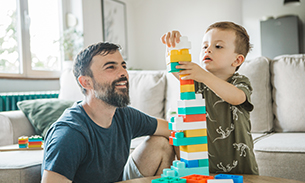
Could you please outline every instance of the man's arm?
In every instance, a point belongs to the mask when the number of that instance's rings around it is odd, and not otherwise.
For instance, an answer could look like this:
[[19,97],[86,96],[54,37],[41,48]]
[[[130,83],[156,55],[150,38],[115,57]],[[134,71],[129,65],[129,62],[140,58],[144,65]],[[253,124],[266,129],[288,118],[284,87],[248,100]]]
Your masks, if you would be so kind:
[[57,183],[70,183],[73,181],[71,181],[64,176],[55,172],[47,170],[44,170],[41,183],[52,183],[56,182]]
[[[171,134],[171,130],[169,130],[168,126],[168,122],[165,120],[158,118],[157,119],[158,123],[157,128],[154,134],[154,135],[158,135],[166,137],[168,139]],[[178,160],[180,159],[180,151],[179,146],[174,146],[174,150]]]

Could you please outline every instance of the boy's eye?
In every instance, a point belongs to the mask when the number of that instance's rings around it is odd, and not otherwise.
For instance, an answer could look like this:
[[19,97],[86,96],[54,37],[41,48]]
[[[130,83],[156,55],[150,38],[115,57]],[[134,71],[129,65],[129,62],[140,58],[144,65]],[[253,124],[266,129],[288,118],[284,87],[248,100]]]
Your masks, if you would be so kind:
[[216,48],[224,48],[222,46],[218,45],[216,45]]
[[209,47],[205,45],[204,47],[203,45],[203,49],[207,49]]

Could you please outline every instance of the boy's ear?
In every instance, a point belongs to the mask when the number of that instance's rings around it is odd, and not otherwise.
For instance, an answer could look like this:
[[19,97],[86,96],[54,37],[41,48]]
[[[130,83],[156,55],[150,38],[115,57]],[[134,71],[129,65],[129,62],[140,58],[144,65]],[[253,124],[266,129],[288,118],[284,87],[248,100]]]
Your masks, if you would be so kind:
[[244,61],[244,59],[245,59],[243,55],[239,54],[240,55],[237,55],[236,59],[232,64],[232,66],[237,67],[241,65]]
[[78,77],[78,80],[82,87],[88,90],[93,88],[93,85],[91,77],[87,76],[82,76],[82,75]]

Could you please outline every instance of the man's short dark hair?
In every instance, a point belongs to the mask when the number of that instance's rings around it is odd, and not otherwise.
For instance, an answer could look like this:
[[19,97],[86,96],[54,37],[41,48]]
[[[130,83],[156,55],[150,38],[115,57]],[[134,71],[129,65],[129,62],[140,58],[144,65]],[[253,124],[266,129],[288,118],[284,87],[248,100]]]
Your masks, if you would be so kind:
[[100,43],[93,44],[82,50],[76,57],[73,64],[73,72],[78,84],[81,88],[83,94],[86,95],[86,89],[82,87],[78,80],[79,76],[89,76],[92,78],[94,77],[90,68],[92,62],[91,62],[93,57],[99,54],[103,56],[105,56],[109,54],[110,53],[111,54],[119,50],[120,50],[120,46],[112,43],[104,42],[98,42]]

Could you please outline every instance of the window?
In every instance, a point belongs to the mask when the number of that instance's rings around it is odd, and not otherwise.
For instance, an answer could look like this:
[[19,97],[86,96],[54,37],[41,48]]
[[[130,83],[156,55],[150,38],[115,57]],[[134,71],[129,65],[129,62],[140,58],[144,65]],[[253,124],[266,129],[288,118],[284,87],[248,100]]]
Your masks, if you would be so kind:
[[0,76],[15,77],[59,77],[61,69],[61,62],[63,56],[59,42],[62,28],[62,18],[60,10],[61,4],[59,0],[0,0]]

